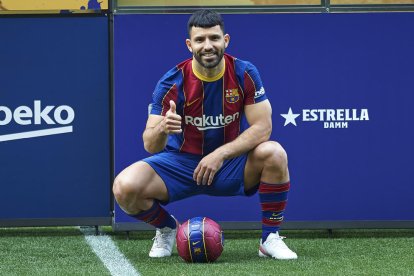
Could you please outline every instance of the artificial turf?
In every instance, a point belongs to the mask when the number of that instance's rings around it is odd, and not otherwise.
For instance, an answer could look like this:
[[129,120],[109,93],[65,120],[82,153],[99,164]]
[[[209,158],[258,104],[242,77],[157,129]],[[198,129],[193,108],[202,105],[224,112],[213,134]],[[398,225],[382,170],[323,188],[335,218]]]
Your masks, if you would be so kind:
[[289,237],[283,241],[298,254],[298,260],[278,260],[258,257],[259,242],[261,235],[261,231],[225,231],[225,245],[223,253],[215,263],[209,264],[191,264],[185,263],[174,248],[172,257],[155,259],[147,256],[152,244],[151,238],[154,236],[154,232],[134,232],[130,235],[130,239],[126,240],[125,234],[118,234],[113,237],[118,246],[142,275],[414,275],[414,229],[405,230],[334,230],[331,240],[326,230],[313,230],[303,231],[286,230],[280,233]]
[[103,275],[111,275],[96,255],[88,247],[83,234],[78,228],[72,227],[66,227],[64,228],[12,228],[0,229],[0,275],[10,276],[35,275]]
[[[258,249],[261,232],[257,230],[225,230],[225,246],[222,254],[215,263],[205,264],[190,264],[183,261],[174,247],[172,256],[168,258],[148,258],[155,231],[143,231],[131,232],[127,241],[125,232],[113,232],[110,227],[103,227],[107,235],[111,237],[120,250],[141,275],[281,275],[414,275],[414,229],[388,230],[334,230],[332,240],[326,230],[283,230],[280,235],[287,237],[286,244],[298,254],[298,259],[282,261],[268,258],[258,258]],[[111,275],[86,242],[82,232],[77,227],[66,227],[62,228],[0,228],[0,275]]]

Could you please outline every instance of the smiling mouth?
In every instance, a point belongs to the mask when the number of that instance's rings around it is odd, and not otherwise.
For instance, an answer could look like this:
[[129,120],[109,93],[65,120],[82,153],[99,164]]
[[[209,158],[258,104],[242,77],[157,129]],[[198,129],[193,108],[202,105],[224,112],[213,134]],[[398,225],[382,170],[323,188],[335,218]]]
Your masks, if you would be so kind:
[[208,59],[212,59],[217,56],[216,53],[203,53],[202,55],[205,59],[210,60]]

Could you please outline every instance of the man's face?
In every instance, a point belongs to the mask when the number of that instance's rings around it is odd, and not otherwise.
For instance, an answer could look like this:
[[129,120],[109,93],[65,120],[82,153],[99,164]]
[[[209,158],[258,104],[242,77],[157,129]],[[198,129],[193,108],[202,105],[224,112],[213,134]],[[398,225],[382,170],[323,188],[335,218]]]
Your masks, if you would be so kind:
[[191,34],[191,38],[186,41],[188,49],[192,52],[194,57],[203,67],[208,68],[214,68],[219,64],[223,57],[226,46],[227,47],[229,40],[229,35],[224,35],[219,25],[216,26],[209,28],[192,27]]

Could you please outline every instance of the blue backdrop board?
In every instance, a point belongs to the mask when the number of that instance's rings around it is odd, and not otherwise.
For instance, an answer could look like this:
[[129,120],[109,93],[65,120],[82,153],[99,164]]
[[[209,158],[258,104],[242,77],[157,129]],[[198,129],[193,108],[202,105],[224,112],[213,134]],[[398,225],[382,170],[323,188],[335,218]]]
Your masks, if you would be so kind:
[[[414,97],[413,92],[414,37],[412,33],[414,13],[385,14],[261,14],[223,15],[227,32],[231,38],[226,52],[241,59],[251,61],[260,71],[265,90],[273,108],[273,131],[271,139],[280,142],[288,153],[291,178],[291,188],[285,216],[285,226],[292,222],[309,222],[309,228],[321,222],[373,221],[380,222],[414,221],[413,153],[414,130],[410,126],[414,119],[411,107]],[[145,126],[153,89],[162,75],[177,64],[191,56],[185,45],[187,34],[186,25],[189,15],[116,15],[115,20],[115,171],[116,175],[130,164],[148,156],[144,149],[141,136]],[[167,210],[181,221],[197,216],[206,216],[218,222],[245,222],[262,220],[258,195],[251,197],[216,198],[205,196],[199,196],[168,205]],[[124,226],[135,221],[122,212],[116,204],[115,209],[115,222]]]
[[0,202],[0,226],[83,225],[110,224],[110,159],[109,128],[108,29],[107,18],[0,18],[0,26],[8,26],[3,28],[0,41],[0,181],[1,185]]

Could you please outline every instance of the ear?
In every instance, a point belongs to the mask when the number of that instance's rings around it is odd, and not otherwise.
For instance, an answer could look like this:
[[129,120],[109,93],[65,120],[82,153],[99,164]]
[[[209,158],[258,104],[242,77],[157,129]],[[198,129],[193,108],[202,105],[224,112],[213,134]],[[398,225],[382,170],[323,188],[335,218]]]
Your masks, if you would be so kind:
[[228,47],[230,39],[230,37],[227,33],[225,36],[224,34],[225,48],[227,48]]
[[190,39],[186,39],[186,43],[187,47],[190,52],[193,52],[191,47],[191,43]]

